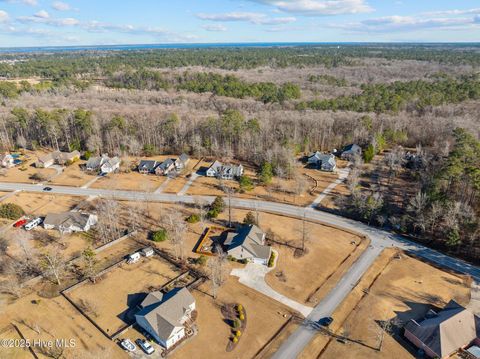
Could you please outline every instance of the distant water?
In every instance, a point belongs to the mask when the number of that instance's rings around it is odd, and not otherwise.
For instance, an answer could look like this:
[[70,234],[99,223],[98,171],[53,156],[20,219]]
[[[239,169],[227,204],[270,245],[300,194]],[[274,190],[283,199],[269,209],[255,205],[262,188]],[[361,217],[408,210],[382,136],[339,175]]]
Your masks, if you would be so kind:
[[[23,52],[23,53],[46,52],[60,52],[83,51],[119,51],[138,50],[161,49],[184,49],[207,48],[237,48],[260,47],[279,47],[308,46],[333,45],[337,44],[335,43],[294,42],[273,42],[269,43],[263,42],[261,43],[192,43],[158,44],[136,44],[114,45],[71,46],[52,46],[30,47],[0,47],[0,53]],[[341,44],[345,45],[348,43],[343,43]]]
[[388,43],[330,42],[259,42],[257,43],[187,43],[165,44],[136,44],[114,45],[78,46],[53,46],[31,47],[0,47],[0,53],[31,53],[54,52],[94,51],[128,51],[156,49],[180,49],[213,48],[226,48],[271,47],[315,46],[366,46],[370,45],[387,46],[449,46],[468,47],[472,46],[477,47],[478,43],[420,43]]

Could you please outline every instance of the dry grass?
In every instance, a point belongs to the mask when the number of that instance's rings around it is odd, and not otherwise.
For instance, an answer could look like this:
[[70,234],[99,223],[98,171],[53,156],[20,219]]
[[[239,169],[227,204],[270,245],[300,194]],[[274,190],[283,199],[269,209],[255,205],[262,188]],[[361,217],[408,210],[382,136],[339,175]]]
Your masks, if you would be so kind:
[[92,307],[92,311],[88,313],[98,324],[105,331],[112,334],[126,324],[122,318],[127,314],[128,309],[133,307],[142,295],[152,291],[151,287],[158,288],[179,274],[174,267],[157,257],[152,257],[147,259],[143,258],[140,262],[133,264],[124,264],[109,271],[100,278],[96,284],[89,282],[69,292],[69,297],[78,304],[81,303],[86,303]]
[[[392,319],[398,316],[404,323],[412,318],[419,318],[427,311],[430,305],[443,306],[451,299],[455,299],[464,305],[468,303],[470,292],[469,281],[464,278],[445,272],[413,258],[403,255],[401,260],[392,259],[395,250],[387,249],[377,260],[342,304],[338,307],[333,316],[335,320],[332,327],[335,332],[340,334],[349,332],[349,337],[357,340],[361,340],[367,345],[375,348],[378,344],[375,334],[376,322]],[[321,358],[335,358],[351,356],[357,358],[372,358],[373,356],[385,358],[403,358],[412,356],[400,341],[386,334],[382,351],[378,352],[370,348],[356,344],[342,344],[333,340],[329,342],[327,337],[318,335],[303,352],[301,358],[309,358],[316,357],[323,351]],[[365,295],[363,290],[370,287],[369,294]]]
[[[4,308],[0,320],[0,326],[5,326],[11,322],[15,322],[26,339],[35,340],[55,340],[56,338],[75,339],[76,347],[65,349],[64,356],[68,358],[78,358],[87,357],[94,358],[100,356],[104,357],[127,358],[123,351],[114,343],[102,335],[97,329],[72,307],[65,298],[61,297],[50,299],[41,298],[34,293],[20,299]],[[24,358],[22,350],[16,350],[13,355],[19,355],[18,358]],[[37,347],[35,351],[42,359],[47,357],[41,354],[41,350]],[[0,358],[16,358],[16,356],[2,356],[4,352],[0,352]],[[33,300],[38,301],[34,304]]]
[[[209,282],[201,286],[199,291],[193,291],[198,312],[197,322],[200,333],[184,346],[173,353],[172,358],[200,357],[205,358],[252,358],[274,335],[287,320],[283,315],[289,315],[288,309],[276,302],[242,285],[234,277],[229,277],[220,290],[216,302],[209,295],[201,292],[210,292]],[[229,353],[225,351],[230,335],[230,327],[224,321],[220,309],[221,303],[241,303],[245,309],[247,316],[247,326],[238,345],[235,350]]]

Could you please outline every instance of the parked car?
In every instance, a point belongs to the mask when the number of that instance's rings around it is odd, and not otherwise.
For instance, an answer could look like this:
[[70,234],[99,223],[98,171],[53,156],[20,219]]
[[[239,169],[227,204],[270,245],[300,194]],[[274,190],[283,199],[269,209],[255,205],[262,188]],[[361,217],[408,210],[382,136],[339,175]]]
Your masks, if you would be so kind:
[[129,339],[123,339],[120,344],[122,348],[130,352],[134,352],[136,349],[136,347],[134,343]]
[[324,317],[319,320],[319,324],[322,326],[327,327],[333,322],[333,318],[331,317]]
[[12,225],[16,228],[18,228],[23,227],[28,221],[28,219],[21,219],[19,220]]
[[45,187],[44,186],[43,191],[48,191],[46,192],[51,191],[52,191],[52,188],[50,187]]
[[127,259],[127,264],[132,264],[138,262],[141,258],[141,254],[139,252],[135,252],[137,253],[130,254]]
[[42,223],[42,218],[38,217],[25,224],[25,226],[24,227],[26,231],[29,231],[36,227]]
[[155,350],[151,344],[148,341],[140,339],[137,339],[136,342],[143,351],[148,354],[151,354],[155,352]]

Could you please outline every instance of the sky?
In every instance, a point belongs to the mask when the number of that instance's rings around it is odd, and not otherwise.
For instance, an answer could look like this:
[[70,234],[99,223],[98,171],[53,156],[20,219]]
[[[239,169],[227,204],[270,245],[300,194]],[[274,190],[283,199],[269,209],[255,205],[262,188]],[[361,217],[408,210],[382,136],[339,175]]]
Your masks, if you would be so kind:
[[102,45],[168,43],[281,42],[480,42],[480,0],[255,0],[68,0],[64,1],[40,0],[0,0],[0,47]]

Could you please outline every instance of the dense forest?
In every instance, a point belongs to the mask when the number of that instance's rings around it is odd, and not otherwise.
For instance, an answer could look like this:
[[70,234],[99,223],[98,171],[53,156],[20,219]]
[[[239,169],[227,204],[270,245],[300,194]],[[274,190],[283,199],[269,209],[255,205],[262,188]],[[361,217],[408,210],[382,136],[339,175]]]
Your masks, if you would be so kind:
[[410,191],[405,191],[403,200],[393,208],[384,188],[362,188],[356,175],[349,179],[350,194],[341,205],[343,213],[376,225],[393,227],[404,233],[409,233],[440,248],[475,258],[480,257],[479,206],[480,66],[480,47],[471,45],[369,45],[361,46],[311,46],[276,48],[228,48],[127,51],[98,51],[0,54],[0,144],[3,151],[25,146],[30,149],[49,148],[121,155],[145,155],[187,152],[193,155],[242,160],[259,169],[268,164],[274,176],[293,177],[300,155],[316,150],[329,151],[355,141],[364,148],[364,157],[358,166],[364,172],[368,162],[383,158],[382,166],[388,168],[394,178],[406,165],[403,160],[407,148],[422,159],[421,164],[407,170]]

